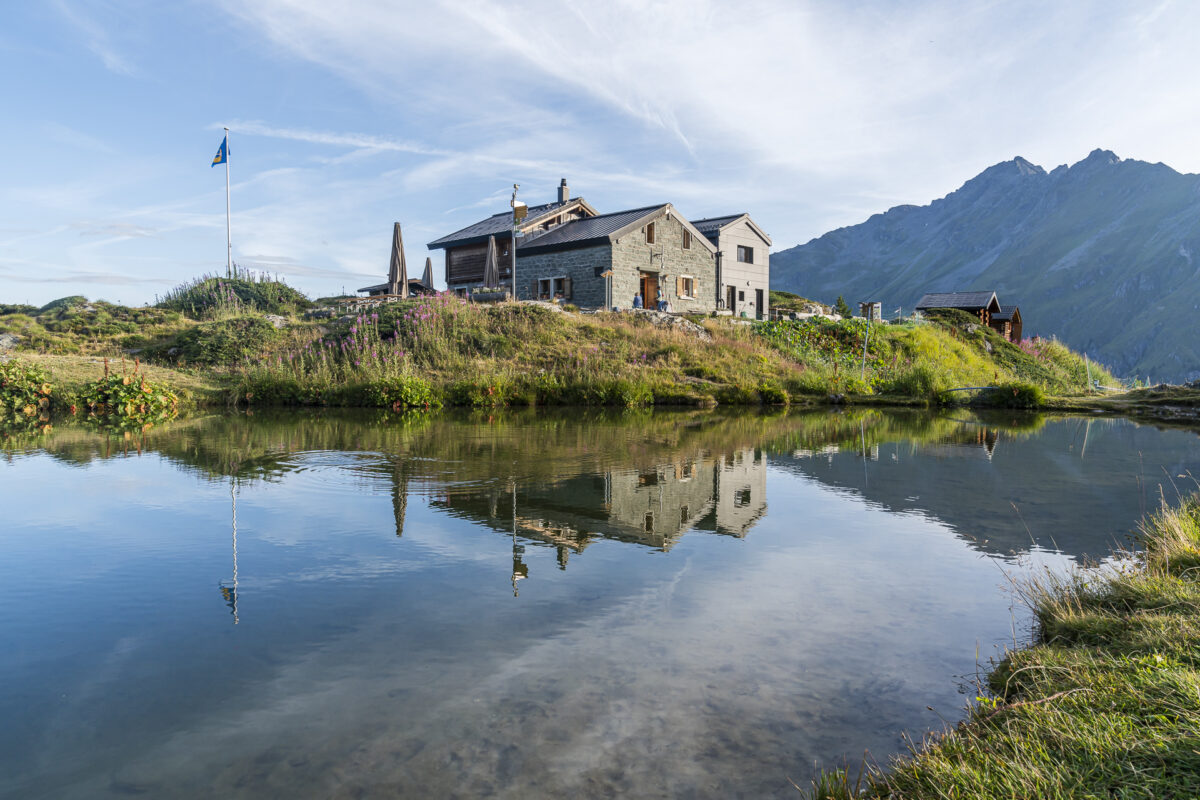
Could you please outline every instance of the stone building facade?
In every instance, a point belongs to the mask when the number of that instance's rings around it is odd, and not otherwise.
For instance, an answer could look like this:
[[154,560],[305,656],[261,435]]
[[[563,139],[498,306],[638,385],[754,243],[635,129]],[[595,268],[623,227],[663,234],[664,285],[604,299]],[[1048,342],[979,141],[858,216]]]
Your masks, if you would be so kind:
[[[735,313],[745,307],[760,319],[767,316],[769,238],[743,214],[721,219],[722,224],[702,229],[682,215],[670,203],[599,215],[581,198],[569,198],[564,180],[557,203],[531,209],[517,237],[515,279],[507,269],[510,238],[504,240],[501,270],[502,288],[522,300],[556,300],[586,308],[630,309],[640,294],[643,307],[654,309],[660,289],[668,310],[678,313],[713,313],[725,307],[726,298],[733,298]],[[511,226],[511,217],[501,213],[430,243],[429,247],[445,249],[449,266],[457,254],[477,245],[484,232],[500,241],[496,220]],[[475,287],[448,279],[450,289],[465,293]],[[723,279],[719,279],[723,263],[730,264]],[[750,263],[737,260],[750,253]]]
[[644,307],[654,307],[659,288],[670,310],[679,313],[707,313],[715,309],[716,247],[669,204],[602,215],[568,224],[518,243],[517,292],[518,299],[559,299],[584,307],[632,308],[635,295],[641,294]]

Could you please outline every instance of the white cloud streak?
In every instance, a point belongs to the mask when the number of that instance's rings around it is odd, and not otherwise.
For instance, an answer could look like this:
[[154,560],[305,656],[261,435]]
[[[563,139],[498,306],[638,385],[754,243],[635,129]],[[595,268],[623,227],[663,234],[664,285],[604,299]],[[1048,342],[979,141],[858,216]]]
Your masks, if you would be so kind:
[[[65,0],[55,0],[53,6],[63,18],[82,35],[89,50],[100,58],[106,69],[119,75],[129,76],[137,73],[134,65],[113,46],[108,30],[94,19],[92,15],[83,9],[84,3],[72,3]],[[101,4],[96,10],[101,15],[111,15],[113,9],[105,4]]]

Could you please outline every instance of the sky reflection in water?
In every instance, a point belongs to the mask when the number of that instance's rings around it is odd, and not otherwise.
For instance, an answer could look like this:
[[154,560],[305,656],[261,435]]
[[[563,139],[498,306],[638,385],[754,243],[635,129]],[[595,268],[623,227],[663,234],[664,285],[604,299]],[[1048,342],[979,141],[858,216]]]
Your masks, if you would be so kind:
[[0,794],[19,797],[234,796],[560,797],[790,797],[817,765],[899,752],[905,730],[917,736],[962,713],[961,683],[1002,644],[1028,636],[1028,618],[1007,592],[1005,574],[1109,552],[1177,474],[1200,473],[1197,435],[1108,420],[867,412],[803,415],[539,414],[472,417],[327,414],[219,418],[179,424],[132,443],[66,428],[40,440],[8,439],[0,469],[0,549],[0,717]]

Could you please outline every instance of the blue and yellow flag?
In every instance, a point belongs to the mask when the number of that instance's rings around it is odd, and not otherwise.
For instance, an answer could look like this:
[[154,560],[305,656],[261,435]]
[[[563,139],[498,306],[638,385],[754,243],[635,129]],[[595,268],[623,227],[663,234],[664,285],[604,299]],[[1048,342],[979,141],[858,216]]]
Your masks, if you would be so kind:
[[228,158],[227,145],[227,135],[223,140],[217,152],[212,161],[212,166],[215,166],[219,164],[226,163]]

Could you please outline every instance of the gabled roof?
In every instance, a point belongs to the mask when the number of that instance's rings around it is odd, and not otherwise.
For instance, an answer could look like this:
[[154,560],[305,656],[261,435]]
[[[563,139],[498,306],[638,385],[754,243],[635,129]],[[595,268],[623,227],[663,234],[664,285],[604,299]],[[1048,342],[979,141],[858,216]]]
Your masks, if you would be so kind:
[[[512,228],[512,211],[508,210],[491,216],[431,242],[426,246],[431,249],[441,249],[449,246],[485,242],[489,236],[496,235],[506,239]],[[595,211],[583,198],[577,197],[564,202],[555,202],[534,206],[529,206],[526,218],[522,223],[522,228],[536,224],[553,213],[577,205],[594,215]]]
[[750,218],[747,212],[723,216],[702,219],[691,222],[695,228],[711,241],[715,242],[721,232],[732,225],[744,219],[747,224],[769,247],[772,243],[770,237]]
[[[518,255],[570,249],[612,241],[662,215],[674,211],[669,203],[616,212],[572,221],[542,233],[526,237],[518,243]],[[692,230],[696,241],[703,242],[707,249],[715,252],[715,247],[695,227],[676,211],[675,215],[684,226]]]
[[1019,306],[1013,305],[1001,305],[999,311],[993,313],[991,317],[993,321],[1014,321],[1015,318],[1020,318]]
[[994,291],[970,292],[933,293],[925,294],[918,303],[916,307],[917,310],[944,308],[967,310],[973,310],[991,307],[999,308],[999,302]]

